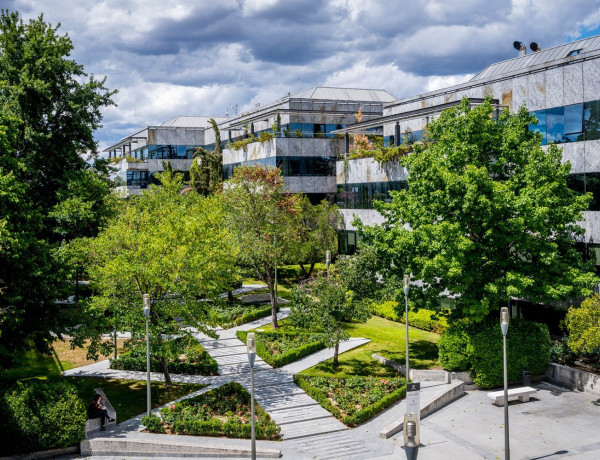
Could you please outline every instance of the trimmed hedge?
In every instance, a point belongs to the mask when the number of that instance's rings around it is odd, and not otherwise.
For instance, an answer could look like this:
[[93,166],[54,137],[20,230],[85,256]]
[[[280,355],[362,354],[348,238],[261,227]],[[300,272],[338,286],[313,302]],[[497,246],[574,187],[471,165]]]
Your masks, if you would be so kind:
[[[306,335],[301,333],[291,333],[270,331],[268,332],[256,332],[257,341],[256,346],[257,355],[261,357],[265,362],[275,368],[281,367],[302,358],[326,347],[323,341],[315,341],[306,344],[282,354],[277,355],[273,355],[261,341],[260,339],[261,335],[284,335],[291,336]],[[237,338],[246,344],[247,331],[237,331]]]
[[19,382],[3,391],[0,400],[0,429],[2,433],[0,437],[0,451],[5,455],[24,453],[42,450],[66,447],[76,445],[84,439],[87,416],[85,403],[80,399],[75,388],[66,382],[58,381],[42,381],[34,379]]
[[345,424],[351,427],[356,426],[368,420],[397,401],[403,398],[406,394],[406,385],[388,394],[380,399],[375,403],[363,408],[352,415],[347,415],[343,416],[340,409],[332,403],[331,399],[329,399],[325,391],[311,385],[310,380],[311,376],[305,376],[297,373],[294,377],[294,382],[310,396],[317,401],[320,405]]
[[[142,422],[150,432],[178,434],[185,435],[222,436],[237,438],[251,438],[250,395],[238,382],[231,382],[200,395],[179,402],[160,410],[160,415],[144,416]],[[256,439],[279,440],[280,428],[259,405],[255,403],[256,429]]]
[[[269,305],[263,308],[254,310],[250,312],[244,314],[233,321],[233,327],[248,323],[265,317],[271,315],[271,306]],[[279,305],[276,310],[279,311]]]
[[[475,384],[483,388],[491,388],[501,386],[503,382],[503,361],[501,328],[497,319],[488,319],[484,322],[472,324],[457,323],[449,327],[447,331],[442,335],[438,344],[440,361],[446,370],[469,371]],[[510,321],[507,337],[508,369],[508,381],[513,382],[519,382],[522,378],[522,371],[527,370],[533,375],[539,375],[545,373],[550,363],[550,337],[547,325],[515,318]]]
[[[413,327],[441,334],[447,329],[448,325],[446,318],[442,316],[435,317],[436,312],[425,309],[420,309],[417,311],[409,311],[409,325]],[[374,315],[396,322],[405,323],[405,317],[404,313],[399,314],[398,310],[398,303],[394,301],[387,301],[380,304],[372,303],[372,311]],[[404,306],[400,309],[404,312]]]
[[[198,342],[194,342],[186,337],[174,339],[177,344],[180,354],[186,354],[187,361],[182,361],[178,359],[168,359],[168,368],[170,373],[178,374],[201,375],[218,375],[218,364],[206,351]],[[110,358],[110,368],[124,370],[143,371],[147,370],[146,350],[145,346],[134,345],[131,351],[126,352],[116,359]],[[161,361],[151,357],[150,366],[152,372],[163,372]]]

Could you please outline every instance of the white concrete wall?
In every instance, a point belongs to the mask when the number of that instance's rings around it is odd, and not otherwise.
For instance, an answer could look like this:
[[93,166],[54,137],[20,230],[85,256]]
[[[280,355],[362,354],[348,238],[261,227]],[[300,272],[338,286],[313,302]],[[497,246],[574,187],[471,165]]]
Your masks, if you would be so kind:
[[[336,177],[338,185],[354,183],[381,182],[406,180],[406,169],[401,167],[398,162],[392,162],[382,165],[372,158],[361,158],[359,159],[347,160],[347,162],[341,161],[336,161]],[[347,163],[347,169],[344,168]]]

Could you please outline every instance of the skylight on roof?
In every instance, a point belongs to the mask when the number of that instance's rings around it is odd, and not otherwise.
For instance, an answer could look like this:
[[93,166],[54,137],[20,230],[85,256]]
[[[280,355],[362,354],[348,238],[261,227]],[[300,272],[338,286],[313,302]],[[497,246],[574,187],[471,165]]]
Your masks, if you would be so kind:
[[582,49],[582,48],[574,50],[573,50],[568,53],[567,56],[568,57],[575,56],[581,53]]

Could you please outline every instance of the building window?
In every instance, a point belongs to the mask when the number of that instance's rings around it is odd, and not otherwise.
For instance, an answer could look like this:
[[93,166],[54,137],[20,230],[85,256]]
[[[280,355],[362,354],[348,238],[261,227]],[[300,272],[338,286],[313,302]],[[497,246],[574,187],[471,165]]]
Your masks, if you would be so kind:
[[390,192],[405,189],[409,186],[406,181],[390,181],[388,182],[354,183],[355,184],[341,184],[337,186],[336,202],[340,208],[347,209],[373,209],[373,201],[382,201],[391,202],[391,197]]
[[575,56],[581,53],[582,49],[571,50],[567,55],[567,57]]

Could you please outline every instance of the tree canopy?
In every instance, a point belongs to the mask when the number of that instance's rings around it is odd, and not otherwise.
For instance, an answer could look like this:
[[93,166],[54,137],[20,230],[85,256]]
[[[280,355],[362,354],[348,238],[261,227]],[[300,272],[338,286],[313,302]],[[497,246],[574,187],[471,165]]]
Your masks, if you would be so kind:
[[233,233],[241,248],[240,259],[242,263],[251,267],[258,278],[266,282],[269,288],[271,300],[273,326],[277,328],[277,319],[275,305],[274,275],[276,264],[281,263],[291,251],[291,247],[297,242],[297,233],[294,224],[294,216],[298,211],[296,198],[285,191],[281,171],[276,168],[264,168],[260,166],[240,166],[235,168],[233,176],[226,184],[223,194],[224,201],[227,212],[227,225]]
[[[0,360],[12,358],[14,351],[28,346],[30,338],[43,350],[53,338],[51,331],[60,334],[64,326],[56,300],[65,297],[70,289],[61,259],[57,256],[56,247],[59,242],[77,237],[83,232],[94,234],[100,224],[94,215],[96,203],[89,203],[89,191],[76,185],[95,180],[93,169],[82,155],[97,150],[92,132],[101,125],[101,107],[112,104],[111,96],[115,94],[104,87],[104,82],[86,74],[82,66],[69,58],[73,47],[68,35],[59,35],[58,28],[47,24],[41,16],[26,23],[20,19],[18,13],[3,10],[0,15],[0,236],[3,240],[0,255],[0,331],[3,343],[12,350],[8,353],[0,352]],[[109,190],[104,187],[101,198],[95,195],[93,199],[103,201]]]
[[418,281],[411,289],[411,297],[425,303],[430,308],[437,306],[440,296],[453,296],[455,303],[454,314],[478,321],[512,298],[527,298],[533,303],[591,294],[597,279],[590,264],[583,262],[574,245],[575,240],[583,235],[583,229],[577,224],[591,199],[589,195],[578,196],[566,186],[571,165],[562,162],[560,149],[554,144],[542,149],[540,135],[528,130],[529,124],[537,122],[523,106],[514,116],[504,111],[497,120],[492,117],[493,110],[490,99],[473,109],[465,98],[457,107],[445,111],[428,126],[428,144],[415,143],[414,152],[400,160],[408,174],[408,189],[392,193],[392,203],[375,202],[375,208],[385,217],[385,223],[371,227],[357,223],[367,242],[374,246],[382,262],[383,274],[401,289],[399,281],[405,272]]
[[89,271],[92,285],[98,292],[86,305],[84,325],[77,330],[77,344],[81,345],[85,339],[91,339],[90,355],[96,354],[101,344],[101,336],[114,330],[131,332],[133,339],[145,337],[145,322],[142,308],[143,294],[149,293],[151,299],[150,332],[152,347],[162,361],[167,383],[169,379],[165,356],[168,351],[161,337],[189,333],[181,326],[189,326],[212,335],[207,328],[210,324],[209,310],[212,303],[224,301],[220,297],[238,278],[234,262],[238,254],[238,247],[225,223],[225,214],[218,196],[204,197],[195,193],[180,195],[182,184],[181,175],[168,170],[158,176],[164,186],[153,186],[139,197],[134,197],[91,243]]
[[589,298],[585,299],[579,307],[571,307],[568,311],[565,321],[567,329],[569,335],[568,342],[569,347],[576,353],[592,353],[600,350],[600,298],[597,294]]

